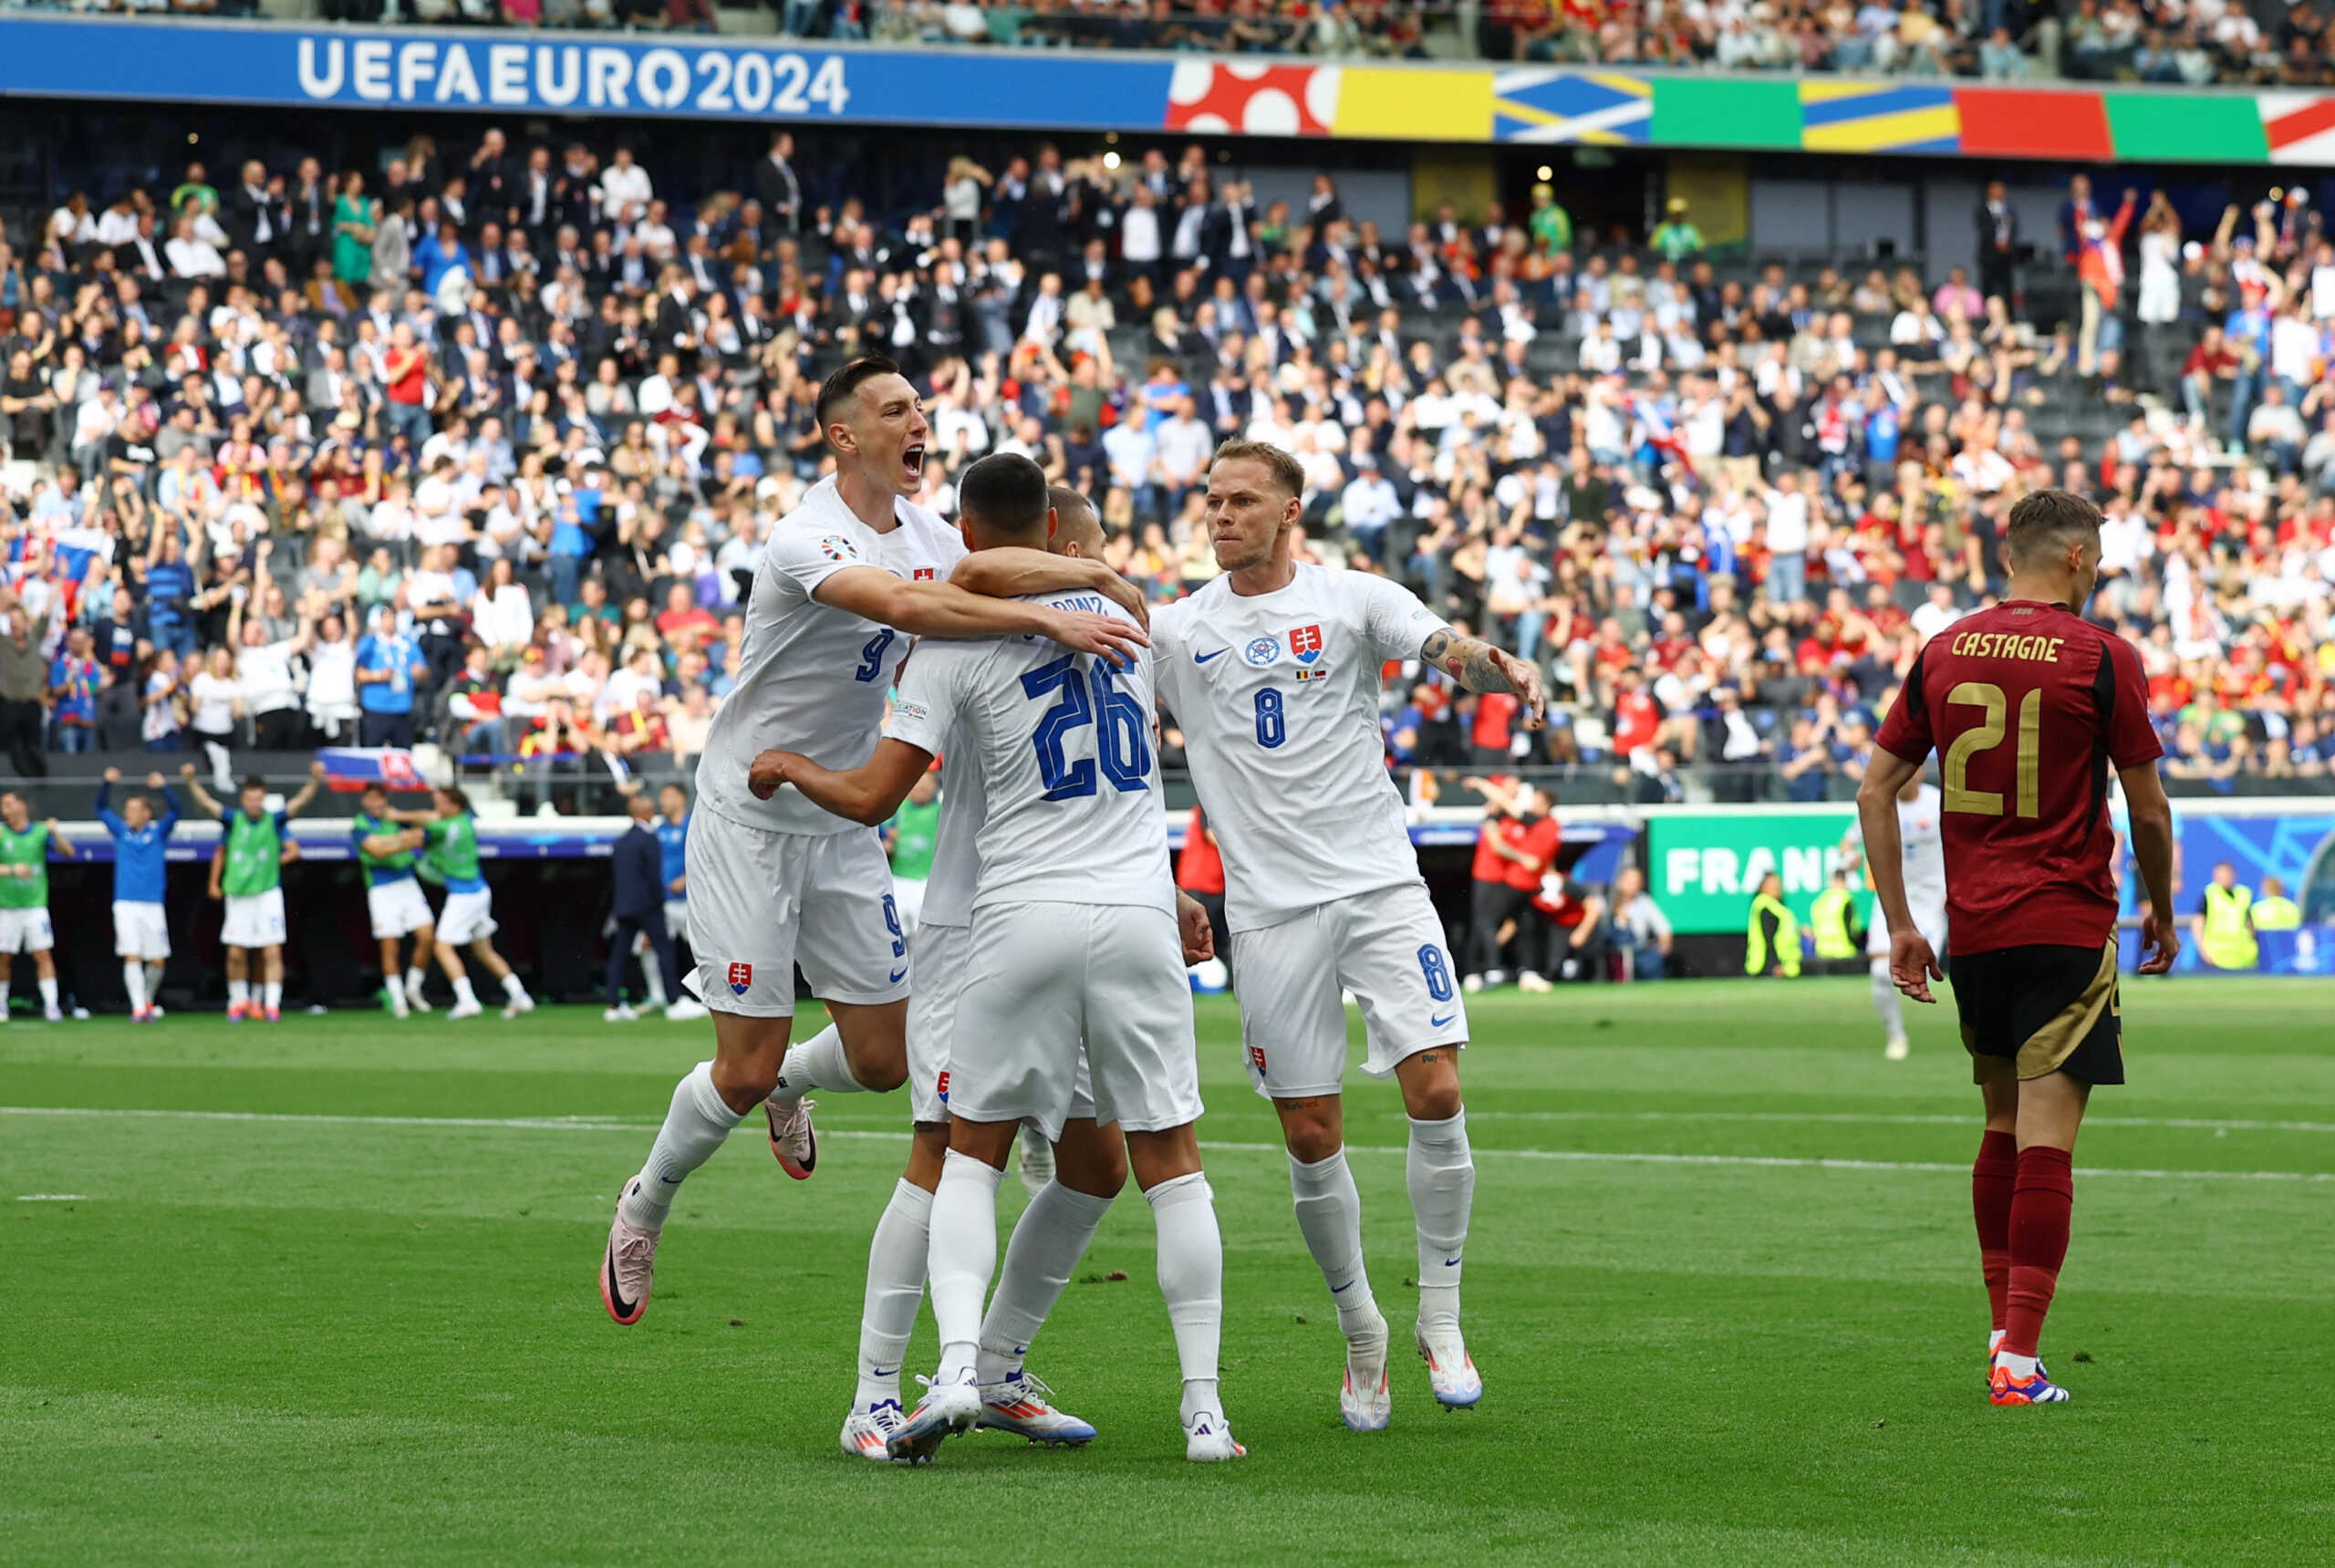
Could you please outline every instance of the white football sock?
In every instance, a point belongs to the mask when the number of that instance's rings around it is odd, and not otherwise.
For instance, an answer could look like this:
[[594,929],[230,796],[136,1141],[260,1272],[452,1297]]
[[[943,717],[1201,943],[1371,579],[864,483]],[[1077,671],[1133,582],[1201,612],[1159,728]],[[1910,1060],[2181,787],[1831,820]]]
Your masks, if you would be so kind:
[[1463,1110],[1446,1121],[1411,1119],[1406,1174],[1417,1227],[1419,1266],[1418,1320],[1425,1326],[1456,1326],[1458,1319],[1461,1265],[1475,1182],[1475,1173]]
[[981,1327],[977,1380],[986,1385],[1006,1381],[1018,1374],[1032,1342],[1059,1299],[1113,1200],[1071,1189],[1057,1180],[1043,1186],[1024,1210],[1010,1237],[996,1289]]
[[952,1149],[946,1156],[942,1177],[932,1199],[929,1286],[941,1345],[941,1360],[934,1381],[943,1383],[971,1378],[975,1370],[983,1301],[996,1266],[996,1195],[1003,1172],[977,1158]]
[[502,983],[507,999],[516,1002],[525,1000],[528,994],[523,983],[514,970],[503,976]]
[[10,985],[7,981],[0,981],[0,1016],[5,1016],[7,1007]]
[[263,1004],[265,1009],[271,1011],[279,1011],[280,1007],[283,987],[280,981],[263,983]]
[[1293,1204],[1301,1231],[1332,1293],[1341,1329],[1349,1337],[1377,1321],[1377,1313],[1367,1276],[1362,1241],[1359,1196],[1343,1148],[1325,1159],[1310,1164],[1290,1156],[1290,1173]]
[[[249,1002],[249,983],[244,981],[229,980],[228,984],[228,995],[231,1005]],[[0,1005],[5,1005],[6,993],[5,983],[0,983]]]
[[859,1343],[856,1406],[861,1408],[881,1400],[899,1401],[902,1362],[924,1294],[934,1196],[904,1179],[899,1179],[876,1229],[870,1246]]
[[464,1006],[476,1006],[477,1002],[472,981],[465,975],[454,979],[451,983],[458,1003]]
[[1904,1034],[1901,997],[1892,977],[1889,959],[1875,956],[1870,964],[1870,984],[1873,1009],[1884,1026],[1885,1038],[1891,1040],[1903,1039]]
[[1998,1364],[2008,1369],[2015,1379],[2024,1381],[2034,1377],[2039,1370],[2039,1357],[2025,1356],[2005,1352],[1998,1355]]
[[427,970],[417,963],[406,971],[404,981],[405,988],[410,996],[420,996],[427,977]]
[[45,1012],[54,1013],[59,1010],[58,996],[58,982],[53,975],[38,978],[37,983]]
[[135,958],[124,961],[122,968],[126,990],[134,1012],[143,1011],[147,1003],[146,974],[144,965]]
[[653,945],[643,932],[636,936],[633,951],[641,957],[641,965],[649,1005],[661,1008],[668,1004],[660,966],[655,957]]
[[147,983],[147,993],[150,1004],[158,1003],[166,965],[166,961],[149,961],[145,965]]
[[784,1105],[793,1105],[815,1090],[834,1094],[866,1092],[864,1087],[852,1075],[839,1032],[832,1023],[809,1040],[790,1047],[782,1062],[777,1085],[771,1098]]
[[1211,1190],[1204,1173],[1196,1172],[1157,1184],[1144,1194],[1154,1213],[1157,1231],[1157,1280],[1168,1306],[1184,1385],[1181,1416],[1188,1420],[1204,1409],[1222,1413],[1217,1386],[1222,1317],[1222,1245]]
[[637,1180],[628,1188],[621,1202],[626,1218],[633,1223],[655,1231],[664,1223],[680,1182],[718,1150],[742,1116],[727,1106],[712,1082],[712,1062],[698,1064],[677,1085],[668,1114]]

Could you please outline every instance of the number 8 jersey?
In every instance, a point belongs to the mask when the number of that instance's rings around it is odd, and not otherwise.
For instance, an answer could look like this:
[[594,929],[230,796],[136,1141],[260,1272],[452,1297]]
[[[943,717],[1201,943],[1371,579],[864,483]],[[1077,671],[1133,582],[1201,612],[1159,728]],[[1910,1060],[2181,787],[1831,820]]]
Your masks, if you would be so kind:
[[1300,564],[1290,585],[1268,595],[1239,596],[1221,576],[1188,598],[1156,611],[1151,629],[1162,697],[1183,732],[1198,793],[1225,860],[1227,925],[1235,932],[1275,925],[1308,909],[1365,892],[1421,881],[1400,794],[1388,774],[1379,710],[1383,665],[1417,658],[1426,638],[1447,625],[1400,584],[1373,575]]
[[[1041,637],[971,641],[921,639],[909,661],[884,734],[939,756],[953,735],[979,773],[988,808],[977,839],[981,873],[971,908],[1033,902],[1148,908],[1174,913],[1165,815],[1153,743],[1154,693],[1150,649],[1138,649],[1136,663],[1121,670],[1097,656],[1074,652]],[[1098,594],[1064,592],[1034,597],[1036,602],[1134,622],[1126,611]]]
[[1935,749],[1942,765],[1942,823],[1949,919],[1956,955],[2033,944],[2101,948],[2113,932],[2118,907],[2111,864],[2112,832],[2106,804],[2108,772],[2146,764],[2163,753],[2150,721],[2148,692],[2138,654],[2130,645],[2061,606],[2014,600],[1958,620],[1924,646],[1875,740],[1879,748],[1915,763]]

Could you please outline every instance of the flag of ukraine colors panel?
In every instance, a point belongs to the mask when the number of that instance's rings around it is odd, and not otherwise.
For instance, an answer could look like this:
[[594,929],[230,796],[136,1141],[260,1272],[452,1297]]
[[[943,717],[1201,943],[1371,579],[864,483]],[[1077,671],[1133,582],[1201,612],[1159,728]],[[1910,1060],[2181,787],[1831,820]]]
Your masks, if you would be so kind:
[[1951,154],[1960,151],[1961,123],[1951,88],[1944,85],[1911,85],[1803,80],[1798,84],[1802,113],[1802,146],[1807,151]]

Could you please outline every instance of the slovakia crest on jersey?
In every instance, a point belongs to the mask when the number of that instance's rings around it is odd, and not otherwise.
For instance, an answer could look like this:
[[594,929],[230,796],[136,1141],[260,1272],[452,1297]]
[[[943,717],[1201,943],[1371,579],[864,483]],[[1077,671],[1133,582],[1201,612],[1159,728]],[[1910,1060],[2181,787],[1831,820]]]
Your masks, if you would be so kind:
[[734,995],[743,996],[751,989],[752,975],[752,964],[745,962],[732,962],[728,968],[728,983]]
[[1318,624],[1296,628],[1287,635],[1292,652],[1301,664],[1312,665],[1321,657],[1324,644],[1322,631]]
[[1248,665],[1257,668],[1268,667],[1278,661],[1280,655],[1279,639],[1267,634],[1254,639],[1243,647],[1242,657]]

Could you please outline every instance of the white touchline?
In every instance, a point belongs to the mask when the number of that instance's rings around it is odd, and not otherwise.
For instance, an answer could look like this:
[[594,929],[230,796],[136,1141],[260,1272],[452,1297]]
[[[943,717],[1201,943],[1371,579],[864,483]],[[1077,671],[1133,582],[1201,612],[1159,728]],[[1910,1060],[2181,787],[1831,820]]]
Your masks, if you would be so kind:
[[[1950,1114],[1686,1111],[1558,1110],[1483,1110],[1471,1106],[1467,1111],[1470,1121],[1489,1119],[1554,1121],[1805,1123],[1852,1125],[1922,1125],[1968,1126],[1977,1119],[1972,1116]],[[2335,1132],[2335,1123],[2257,1119],[2086,1116],[2084,1127],[2224,1131],[2256,1130],[2324,1134]]]
[[18,1196],[16,1200],[22,1202],[58,1202],[87,1201],[87,1195],[71,1193],[31,1193]]
[[[423,1129],[638,1133],[654,1130],[655,1122],[606,1118],[515,1118],[437,1117],[132,1108],[0,1106],[0,1116],[145,1118],[273,1124],[378,1127]],[[1619,1151],[1479,1148],[1477,1156],[1543,1161],[1850,1170],[1868,1172],[1969,1173],[1967,1162],[1873,1160],[1852,1158]],[[2215,1170],[2086,1167],[2075,1173],[2089,1178],[2111,1178],[2335,1183],[2335,1172]],[[867,1129],[823,1129],[822,1138],[905,1142],[909,1133]],[[1204,1150],[1278,1155],[1286,1152],[1280,1144],[1203,1140]],[[1379,1156],[1406,1156],[1405,1146],[1346,1145],[1348,1153]]]

